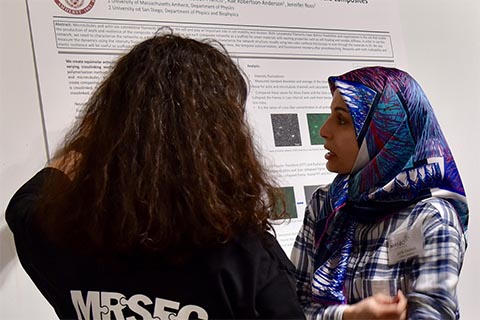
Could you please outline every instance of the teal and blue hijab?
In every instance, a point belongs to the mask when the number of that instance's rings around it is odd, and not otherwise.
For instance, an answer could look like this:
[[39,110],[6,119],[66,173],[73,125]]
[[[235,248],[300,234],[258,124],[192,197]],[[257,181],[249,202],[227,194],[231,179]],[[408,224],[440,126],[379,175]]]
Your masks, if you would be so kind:
[[[332,94],[337,88],[348,107],[353,120],[359,151],[352,173],[348,175],[337,175],[330,187],[328,195],[316,225],[315,236],[316,255],[315,260],[315,271],[312,287],[313,299],[328,304],[341,304],[346,302],[343,292],[344,279],[355,227],[359,223],[375,223],[392,215],[399,210],[426,198],[433,196],[446,199],[454,205],[465,232],[468,224],[468,208],[463,185],[453,157],[426,95],[415,80],[407,73],[397,69],[381,67],[368,67],[359,69],[328,79]],[[326,229],[334,230],[326,237]]]

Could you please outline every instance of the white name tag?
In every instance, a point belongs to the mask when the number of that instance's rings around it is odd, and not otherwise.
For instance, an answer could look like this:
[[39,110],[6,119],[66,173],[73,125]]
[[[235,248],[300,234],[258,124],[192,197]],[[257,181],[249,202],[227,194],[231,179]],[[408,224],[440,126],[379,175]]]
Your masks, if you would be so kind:
[[421,225],[413,226],[413,229],[404,229],[397,230],[388,237],[388,262],[390,266],[404,260],[418,256],[422,255],[424,250],[424,239],[423,234],[421,229]]

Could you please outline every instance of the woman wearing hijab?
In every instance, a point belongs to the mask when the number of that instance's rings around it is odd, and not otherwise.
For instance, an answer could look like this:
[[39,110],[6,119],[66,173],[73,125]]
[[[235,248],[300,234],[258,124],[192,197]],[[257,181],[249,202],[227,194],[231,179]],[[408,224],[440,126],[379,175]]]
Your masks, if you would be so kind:
[[325,140],[327,170],[338,173],[331,184],[321,187],[313,194],[305,213],[304,223],[297,237],[291,258],[297,267],[297,292],[307,318],[336,319],[459,319],[459,312],[456,289],[466,247],[466,233],[468,221],[468,209],[464,189],[453,157],[427,98],[417,82],[408,73],[392,68],[368,67],[355,70],[340,76],[328,78],[332,95],[331,114],[319,132]]

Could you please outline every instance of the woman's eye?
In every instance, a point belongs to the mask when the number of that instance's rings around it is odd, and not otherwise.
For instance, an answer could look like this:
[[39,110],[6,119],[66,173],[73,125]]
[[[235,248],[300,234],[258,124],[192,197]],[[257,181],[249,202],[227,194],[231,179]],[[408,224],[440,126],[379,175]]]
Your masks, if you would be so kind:
[[340,117],[338,118],[338,122],[341,126],[342,125],[346,124],[346,120],[342,117]]

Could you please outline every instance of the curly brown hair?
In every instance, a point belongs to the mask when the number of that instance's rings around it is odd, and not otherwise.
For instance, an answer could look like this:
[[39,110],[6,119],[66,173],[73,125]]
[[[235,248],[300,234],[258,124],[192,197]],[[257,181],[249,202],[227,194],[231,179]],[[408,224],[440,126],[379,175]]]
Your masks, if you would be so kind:
[[237,234],[246,231],[261,232],[272,229],[268,219],[284,217],[284,204],[275,185],[266,173],[259,159],[244,112],[248,88],[243,74],[219,43],[212,41],[199,41],[171,34],[155,36],[139,44],[117,61],[111,72],[92,95],[76,124],[66,137],[63,146],[55,155],[55,159],[65,158],[72,150],[81,151],[73,164],[69,161],[60,162],[60,169],[69,174],[73,180],[67,184],[52,179],[45,186],[39,207],[42,224],[63,243],[77,243],[84,247],[114,250],[123,252],[141,248],[151,251],[186,251],[228,241]]

